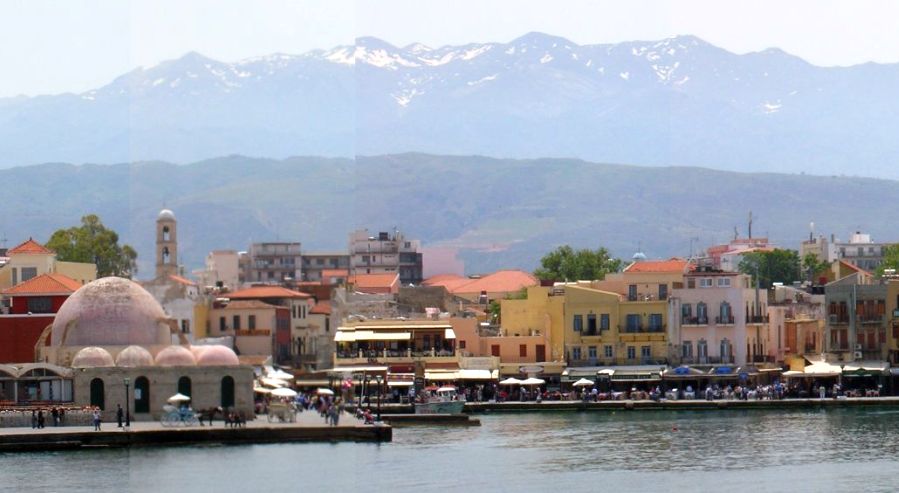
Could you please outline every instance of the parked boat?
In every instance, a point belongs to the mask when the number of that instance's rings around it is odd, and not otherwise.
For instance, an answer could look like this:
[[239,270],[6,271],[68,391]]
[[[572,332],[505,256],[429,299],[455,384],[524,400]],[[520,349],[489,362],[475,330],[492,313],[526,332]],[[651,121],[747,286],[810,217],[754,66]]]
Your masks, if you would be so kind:
[[456,387],[442,387],[436,390],[435,395],[425,397],[423,401],[415,403],[415,414],[462,414],[464,407],[465,401],[457,392]]

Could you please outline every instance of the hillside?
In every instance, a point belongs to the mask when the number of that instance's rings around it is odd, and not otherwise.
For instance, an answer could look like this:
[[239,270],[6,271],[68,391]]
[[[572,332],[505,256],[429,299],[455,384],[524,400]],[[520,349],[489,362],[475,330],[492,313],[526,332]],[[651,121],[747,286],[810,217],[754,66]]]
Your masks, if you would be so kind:
[[114,165],[45,164],[5,170],[4,177],[16,186],[0,188],[0,237],[13,244],[31,235],[44,242],[54,229],[76,224],[82,214],[94,212],[139,249],[142,273],[147,274],[152,263],[153,221],[161,206],[172,207],[179,219],[180,255],[189,268],[200,266],[207,251],[218,248],[245,249],[251,241],[300,240],[306,250],[345,249],[347,233],[354,228],[399,229],[429,245],[447,245],[460,247],[470,272],[506,267],[534,268],[541,254],[559,244],[609,247],[617,256],[628,257],[640,246],[651,258],[688,254],[692,237],[702,246],[728,240],[737,226],[744,235],[747,213],[753,211],[756,236],[767,235],[783,246],[794,248],[808,235],[808,222],[814,221],[818,232],[846,237],[859,228],[884,241],[899,239],[899,232],[887,218],[899,215],[899,202],[884,199],[895,195],[898,182],[874,179],[778,174],[753,174],[680,167],[641,167],[592,163],[569,159],[520,160],[415,154],[363,157],[356,160],[307,157],[273,160],[235,156],[182,165],[154,162]]

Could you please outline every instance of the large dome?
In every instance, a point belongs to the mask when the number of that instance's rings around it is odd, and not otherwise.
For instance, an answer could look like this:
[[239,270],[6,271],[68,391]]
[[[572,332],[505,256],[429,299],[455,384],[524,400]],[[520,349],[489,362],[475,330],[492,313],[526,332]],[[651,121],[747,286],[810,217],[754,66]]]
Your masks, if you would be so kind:
[[51,343],[55,346],[126,346],[133,345],[150,346],[170,343],[170,331],[165,322],[166,316],[162,308],[153,296],[135,282],[117,277],[106,277],[91,282],[81,287],[65,301],[56,315],[52,328]]

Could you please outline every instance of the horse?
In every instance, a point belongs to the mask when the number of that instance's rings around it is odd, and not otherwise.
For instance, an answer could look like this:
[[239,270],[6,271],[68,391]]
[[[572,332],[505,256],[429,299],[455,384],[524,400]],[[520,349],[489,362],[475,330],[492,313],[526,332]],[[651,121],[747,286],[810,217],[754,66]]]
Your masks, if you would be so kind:
[[224,420],[225,414],[222,407],[213,407],[204,409],[198,411],[197,415],[200,425],[203,426],[203,421],[207,419],[211,427],[213,420],[217,414],[221,414]]

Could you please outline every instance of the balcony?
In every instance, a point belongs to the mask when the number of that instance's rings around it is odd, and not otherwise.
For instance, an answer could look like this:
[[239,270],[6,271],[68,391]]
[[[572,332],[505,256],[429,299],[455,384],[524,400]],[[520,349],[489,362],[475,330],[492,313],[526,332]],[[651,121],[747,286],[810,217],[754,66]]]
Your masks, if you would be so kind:
[[715,318],[715,321],[716,325],[734,325],[735,323],[735,319],[733,316],[729,316],[723,317],[719,316]]
[[836,314],[829,314],[828,317],[828,323],[833,324],[848,324],[849,322],[848,316],[843,316]]
[[682,325],[687,326],[703,326],[708,325],[708,317],[682,317]]
[[859,315],[858,318],[859,322],[863,324],[879,324],[883,323],[884,319],[884,315]]
[[747,323],[750,324],[763,324],[768,323],[768,316],[756,315],[749,315],[751,316],[747,316]]
[[429,350],[380,350],[360,350],[354,351],[340,350],[335,352],[335,362],[342,366],[358,365],[378,363],[383,364],[411,364],[416,361],[431,362],[449,362],[459,359],[461,355],[458,351],[433,349]]

